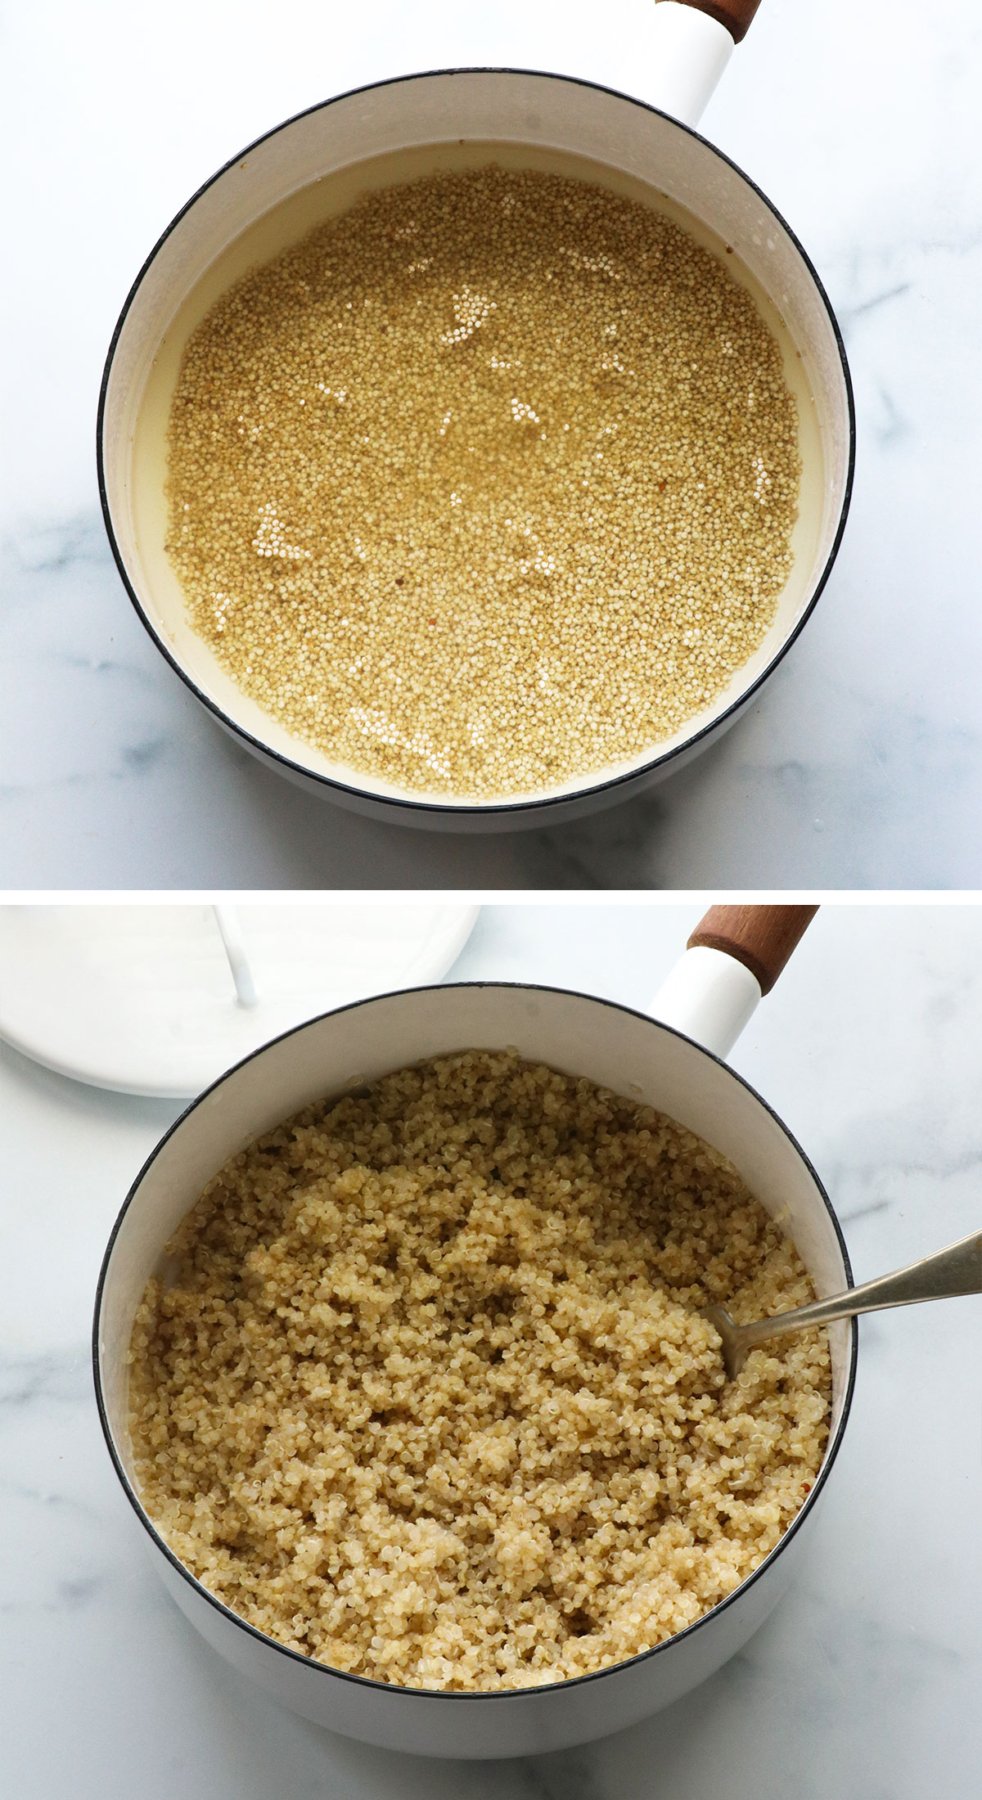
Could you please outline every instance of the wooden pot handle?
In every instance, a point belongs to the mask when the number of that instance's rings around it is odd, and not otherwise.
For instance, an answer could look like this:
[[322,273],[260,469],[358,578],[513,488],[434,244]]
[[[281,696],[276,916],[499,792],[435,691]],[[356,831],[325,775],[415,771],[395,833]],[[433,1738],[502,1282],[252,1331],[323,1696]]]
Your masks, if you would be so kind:
[[705,13],[724,26],[736,43],[742,41],[760,4],[760,0],[679,0],[679,3],[691,6]]
[[710,908],[688,940],[688,948],[703,947],[722,951],[744,965],[756,978],[764,995],[769,993],[818,910],[817,906],[773,905],[721,905]]

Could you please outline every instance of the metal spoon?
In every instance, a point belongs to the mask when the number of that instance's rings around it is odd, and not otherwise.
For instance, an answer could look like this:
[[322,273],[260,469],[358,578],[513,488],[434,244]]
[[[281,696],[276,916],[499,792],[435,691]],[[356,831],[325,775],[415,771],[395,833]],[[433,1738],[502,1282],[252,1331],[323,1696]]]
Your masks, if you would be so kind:
[[982,1292],[982,1232],[977,1232],[917,1262],[841,1293],[771,1317],[741,1325],[736,1324],[724,1308],[711,1306],[704,1313],[720,1335],[726,1373],[731,1379],[738,1375],[750,1350],[761,1342],[853,1315],[949,1297]]

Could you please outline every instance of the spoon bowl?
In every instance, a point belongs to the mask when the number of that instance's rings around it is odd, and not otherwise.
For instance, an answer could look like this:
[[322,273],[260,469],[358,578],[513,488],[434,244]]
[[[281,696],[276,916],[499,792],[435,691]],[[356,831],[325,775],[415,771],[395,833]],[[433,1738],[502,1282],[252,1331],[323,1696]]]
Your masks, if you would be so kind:
[[939,1299],[982,1292],[982,1232],[977,1232],[909,1265],[847,1291],[768,1318],[738,1325],[723,1307],[708,1307],[704,1313],[719,1335],[726,1374],[731,1381],[739,1375],[751,1350],[761,1343],[836,1320],[869,1312]]

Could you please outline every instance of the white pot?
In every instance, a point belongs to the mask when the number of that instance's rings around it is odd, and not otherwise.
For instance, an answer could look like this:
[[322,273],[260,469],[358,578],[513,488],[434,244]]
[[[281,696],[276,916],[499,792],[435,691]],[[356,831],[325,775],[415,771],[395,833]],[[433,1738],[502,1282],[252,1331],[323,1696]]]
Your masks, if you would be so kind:
[[[650,42],[638,51],[651,73],[647,85],[664,110],[595,85],[557,75],[499,70],[462,70],[408,76],[339,96],[286,122],[239,154],[205,184],[164,232],[134,283],[113,336],[103,380],[98,423],[99,480],[106,525],[119,569],[138,614],[166,659],[221,725],[269,766],[352,809],[432,829],[511,829],[582,816],[637,792],[683,765],[738,718],[798,636],[827,580],[844,527],[851,487],[855,436],[851,388],[842,340],[820,280],[797,239],[757,186],[692,127],[733,46],[724,28],[692,6],[662,0],[645,19]],[[390,183],[431,145],[463,155],[472,143],[492,144],[528,165],[568,167],[570,157],[587,158],[611,185],[637,192],[639,183],[681,208],[707,239],[733,248],[761,309],[787,345],[786,367],[799,404],[804,473],[792,571],[765,639],[721,695],[671,739],[627,763],[509,803],[455,803],[408,792],[334,762],[287,731],[238,688],[188,622],[181,589],[164,551],[165,423],[183,346],[191,329],[231,280],[309,230],[321,206],[314,184],[332,176],[332,192],[365,180],[348,172],[378,157]]]
[[[153,1152],[124,1204],[104,1260],[96,1306],[94,1348],[97,1397],[110,1455],[166,1585],[193,1624],[228,1661],[294,1710],[324,1726],[381,1746],[434,1756],[481,1758],[548,1752],[615,1732],[677,1699],[716,1670],[761,1625],[792,1578],[841,1442],[853,1385],[857,1337],[854,1321],[831,1325],[833,1400],[831,1428],[821,1470],[797,1518],[755,1573],[694,1625],[644,1654],[592,1676],[520,1692],[467,1694],[397,1688],[331,1670],[280,1646],[229,1611],[173,1555],[142,1508],[135,1487],[127,1426],[127,1353],[135,1311],[167,1241],[218,1167],[247,1143],[312,1101],[359,1085],[392,1069],[460,1048],[516,1048],[525,1057],[579,1075],[666,1112],[723,1152],[794,1241],[820,1297],[852,1285],[847,1253],[830,1201],[806,1156],[767,1104],[720,1059],[761,993],[752,975],[721,952],[691,950],[658,998],[670,1024],[603,1000],[557,989],[492,983],[414,989],[376,998],[330,1013],[288,1033],[240,1064],[192,1105]],[[682,1033],[687,1022],[696,1025],[707,1048]]]

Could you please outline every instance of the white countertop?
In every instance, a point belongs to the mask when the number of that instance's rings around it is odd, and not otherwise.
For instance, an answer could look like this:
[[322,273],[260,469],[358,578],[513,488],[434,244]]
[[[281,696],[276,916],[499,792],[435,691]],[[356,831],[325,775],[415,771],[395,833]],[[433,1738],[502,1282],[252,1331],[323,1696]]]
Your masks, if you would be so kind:
[[845,544],[814,620],[751,712],[718,746],[648,796],[582,824],[482,840],[424,834],[353,817],[261,768],[209,720],[152,647],[128,602],[106,545],[94,484],[94,420],[101,365],[124,293],[159,231],[201,181],[237,149],[286,116],[347,87],[417,68],[498,62],[579,74],[645,96],[649,0],[535,7],[526,0],[323,7],[304,0],[172,0],[161,16],[114,1],[36,0],[5,11],[3,121],[13,178],[5,202],[5,240],[21,246],[3,295],[12,360],[4,418],[8,449],[0,499],[7,605],[0,645],[8,669],[2,809],[7,882],[18,887],[422,887],[974,886],[982,882],[982,610],[978,607],[982,260],[978,215],[982,28],[974,0],[767,1],[706,114],[705,131],[762,185],[810,250],[845,329],[859,412],[857,485]]
[[[80,1087],[6,1052],[0,1074],[6,1188],[0,1245],[5,1278],[0,1361],[0,1741],[9,1800],[176,1800],[314,1800],[703,1800],[723,1794],[765,1800],[971,1800],[982,1760],[982,1460],[979,1436],[982,1299],[962,1299],[863,1320],[856,1400],[803,1577],[743,1653],[676,1707],[614,1739],[555,1757],[489,1765],[413,1761],[333,1737],[288,1714],[218,1660],[171,1603],[130,1521],[98,1429],[87,1342],[98,1265],[116,1212],[139,1165],[178,1109]],[[858,1280],[880,1273],[978,1228],[982,1214],[982,913],[963,909],[827,909],[818,918],[772,997],[758,1011],[732,1059],[778,1110],[818,1166],[843,1222]],[[644,1005],[693,925],[695,908],[486,908],[453,976],[541,979]]]

